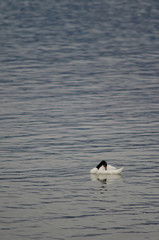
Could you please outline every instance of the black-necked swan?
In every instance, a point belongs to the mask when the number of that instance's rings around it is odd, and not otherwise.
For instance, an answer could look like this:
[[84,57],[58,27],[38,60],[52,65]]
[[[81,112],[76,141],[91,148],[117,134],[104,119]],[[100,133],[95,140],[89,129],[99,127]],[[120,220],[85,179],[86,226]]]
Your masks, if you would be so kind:
[[120,174],[122,172],[123,168],[118,169],[110,165],[107,165],[107,162],[103,160],[104,161],[102,161],[94,168],[90,170],[90,173],[93,174]]

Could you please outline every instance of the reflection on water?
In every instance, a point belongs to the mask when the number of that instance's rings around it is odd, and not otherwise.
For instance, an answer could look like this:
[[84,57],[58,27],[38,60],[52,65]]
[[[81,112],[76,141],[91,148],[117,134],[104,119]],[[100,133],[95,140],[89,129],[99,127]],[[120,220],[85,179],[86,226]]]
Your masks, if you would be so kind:
[[108,189],[105,181],[101,181],[101,183],[104,185],[100,186],[100,191],[99,189],[100,193],[100,194],[104,194],[107,190],[108,192]]
[[109,175],[103,174],[90,174],[90,177],[92,181],[97,181],[97,180],[104,184],[110,184],[114,182],[115,181],[120,180],[122,179],[122,175],[120,174],[107,174]]
[[110,185],[115,183],[118,184],[123,178],[121,174],[106,174],[108,175],[104,174],[90,174],[90,178],[92,182],[98,181],[99,183],[100,181],[100,185],[97,187],[96,191],[98,192],[99,190],[100,194],[104,194],[107,191],[112,189],[107,187],[110,186]]

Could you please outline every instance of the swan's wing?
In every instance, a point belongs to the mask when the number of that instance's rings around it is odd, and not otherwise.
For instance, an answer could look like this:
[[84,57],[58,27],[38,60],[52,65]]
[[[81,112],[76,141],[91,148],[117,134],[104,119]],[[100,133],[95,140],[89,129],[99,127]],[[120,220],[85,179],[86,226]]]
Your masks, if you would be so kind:
[[111,165],[108,165],[107,168],[107,170],[116,170],[116,168]]
[[123,168],[119,168],[121,169],[114,169],[103,171],[99,172],[101,173],[97,172],[100,174],[120,174],[122,172]]
[[99,174],[106,171],[104,166],[101,166],[98,171],[98,175]]
[[98,169],[96,167],[90,170],[91,175],[92,174],[97,174],[98,173]]

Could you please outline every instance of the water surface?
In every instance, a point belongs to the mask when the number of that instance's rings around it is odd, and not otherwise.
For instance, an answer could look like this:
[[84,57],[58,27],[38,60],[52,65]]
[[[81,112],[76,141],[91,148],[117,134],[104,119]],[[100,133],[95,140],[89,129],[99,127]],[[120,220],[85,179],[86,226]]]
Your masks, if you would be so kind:
[[[7,0],[0,3],[0,45],[1,49],[0,62],[1,110],[0,114],[1,126],[0,163],[1,167],[0,182],[0,234],[2,240],[45,239],[64,240],[69,239],[132,240],[158,239],[159,219],[159,169],[158,165],[159,147],[159,126],[158,122],[159,110],[159,17],[158,13],[159,5],[158,1],[145,0],[138,2],[121,0],[65,1],[37,0],[33,1]],[[110,164],[117,167],[125,167],[121,176],[111,176],[98,180],[90,175],[89,171],[102,160],[106,160]]]

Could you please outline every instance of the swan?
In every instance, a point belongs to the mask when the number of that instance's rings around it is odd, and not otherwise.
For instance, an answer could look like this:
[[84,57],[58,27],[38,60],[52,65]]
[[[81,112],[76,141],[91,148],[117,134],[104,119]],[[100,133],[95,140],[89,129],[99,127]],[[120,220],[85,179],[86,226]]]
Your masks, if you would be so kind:
[[103,160],[104,161],[102,161],[94,168],[90,170],[90,173],[93,174],[120,174],[122,172],[123,168],[118,169],[110,165],[107,165],[107,162]]

